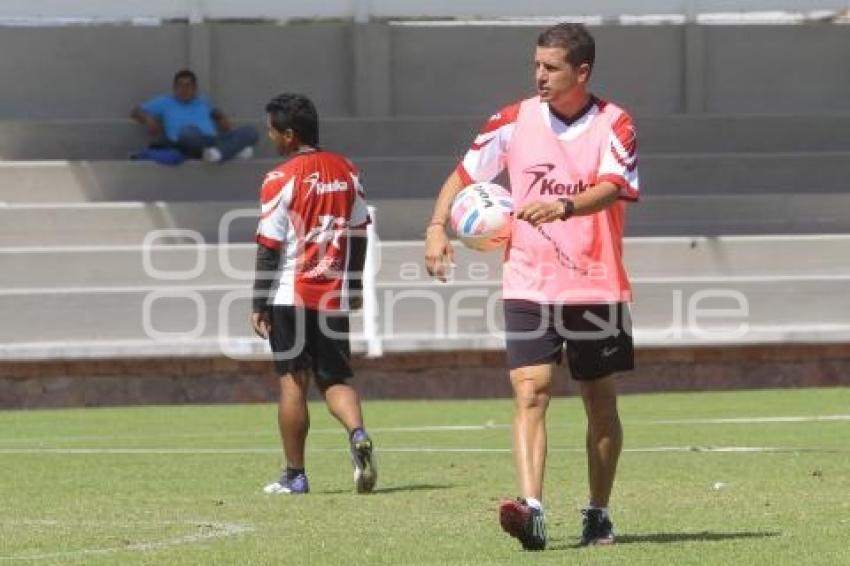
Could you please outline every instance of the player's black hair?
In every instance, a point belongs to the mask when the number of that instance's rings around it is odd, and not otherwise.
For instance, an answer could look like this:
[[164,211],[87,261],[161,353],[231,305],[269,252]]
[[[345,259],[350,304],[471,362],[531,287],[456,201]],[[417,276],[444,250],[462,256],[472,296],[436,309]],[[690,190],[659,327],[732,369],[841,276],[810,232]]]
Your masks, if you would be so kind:
[[537,40],[537,47],[558,48],[563,48],[567,51],[566,59],[571,66],[576,67],[586,63],[592,71],[595,59],[595,40],[584,25],[576,23],[559,23],[548,28],[541,32]]
[[272,98],[264,110],[269,114],[272,127],[279,132],[283,132],[287,129],[293,130],[303,144],[317,146],[319,139],[319,123],[317,110],[309,98],[301,94],[285,93]]
[[197,85],[197,78],[194,72],[188,69],[181,69],[175,73],[173,80],[173,84],[177,84],[178,80],[184,78],[188,78],[192,81],[193,85]]

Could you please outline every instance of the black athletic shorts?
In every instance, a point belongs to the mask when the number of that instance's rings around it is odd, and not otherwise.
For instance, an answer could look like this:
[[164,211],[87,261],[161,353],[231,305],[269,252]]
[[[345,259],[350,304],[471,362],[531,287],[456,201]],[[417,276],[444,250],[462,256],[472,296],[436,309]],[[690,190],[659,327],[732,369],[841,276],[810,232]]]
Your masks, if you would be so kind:
[[273,355],[275,371],[280,375],[311,369],[319,386],[343,382],[353,376],[350,363],[349,320],[347,313],[320,311],[302,307],[276,305],[271,308],[272,329],[269,339]]
[[619,303],[575,305],[554,305],[522,300],[505,299],[504,310],[508,365],[510,369],[561,361],[565,343],[567,360],[573,378],[577,380],[592,380],[634,368],[634,353],[629,309],[627,304]]

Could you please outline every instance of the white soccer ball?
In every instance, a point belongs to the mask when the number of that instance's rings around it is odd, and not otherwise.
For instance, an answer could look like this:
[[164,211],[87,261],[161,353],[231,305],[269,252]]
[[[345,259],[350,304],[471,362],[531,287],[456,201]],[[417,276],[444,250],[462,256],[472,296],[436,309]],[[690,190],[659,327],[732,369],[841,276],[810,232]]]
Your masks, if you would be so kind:
[[460,240],[469,248],[479,251],[487,251],[503,247],[510,237],[513,217],[513,202],[510,192],[497,184],[484,182],[472,184],[461,190],[456,196],[451,207],[450,221],[452,229]]

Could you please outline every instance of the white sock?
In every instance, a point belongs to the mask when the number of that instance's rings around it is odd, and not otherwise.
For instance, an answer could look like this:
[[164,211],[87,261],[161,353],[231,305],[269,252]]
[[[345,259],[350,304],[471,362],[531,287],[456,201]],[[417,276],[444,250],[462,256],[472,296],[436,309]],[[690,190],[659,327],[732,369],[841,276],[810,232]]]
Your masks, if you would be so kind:
[[587,507],[585,508],[590,509],[598,510],[602,512],[603,518],[610,518],[609,516],[609,512],[608,507],[599,507],[595,506],[590,503],[588,503]]
[[526,502],[528,506],[532,508],[540,511],[543,512],[543,507],[542,502],[534,498],[526,498]]

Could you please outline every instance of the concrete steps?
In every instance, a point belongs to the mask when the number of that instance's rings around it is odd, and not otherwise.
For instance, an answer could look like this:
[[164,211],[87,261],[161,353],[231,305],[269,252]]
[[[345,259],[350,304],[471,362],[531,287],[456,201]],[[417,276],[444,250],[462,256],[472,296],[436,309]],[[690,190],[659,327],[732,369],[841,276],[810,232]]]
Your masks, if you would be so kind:
[[[5,290],[108,288],[113,287],[148,287],[152,289],[177,285],[193,285],[201,288],[250,286],[254,276],[255,244],[203,245],[163,245],[159,243],[147,249],[137,246],[74,246],[1,248],[0,257],[4,268],[0,273],[0,289]],[[671,280],[712,279],[719,281],[774,277],[779,279],[834,278],[850,276],[850,268],[845,259],[850,243],[850,236],[814,236],[726,237],[708,238],[626,238],[624,246],[627,269],[633,279]],[[385,242],[379,245],[375,263],[378,267],[377,280],[384,284],[400,283],[426,285],[433,281],[425,271],[423,241]],[[501,255],[497,252],[484,254],[471,251],[455,241],[456,266],[452,273],[452,280],[468,283],[485,281],[498,282],[501,276]]]
[[[22,317],[9,316],[0,321],[0,359],[39,359],[60,357],[209,355],[226,350],[229,354],[249,357],[265,354],[264,343],[252,337],[247,323],[253,259],[253,245],[189,247],[158,246],[147,252],[136,247],[1,249],[0,258],[5,268],[0,276],[0,309],[8,313],[25,313]],[[846,292],[850,271],[843,259],[850,236],[779,237],[764,238],[628,238],[625,251],[635,290],[634,320],[638,344],[671,346],[677,344],[833,341],[850,340],[850,296]],[[478,254],[457,246],[456,266],[451,283],[437,283],[424,273],[421,242],[390,242],[379,246],[377,284],[378,328],[386,351],[501,348],[500,255]],[[365,351],[362,316],[353,317],[356,350]]]
[[[255,201],[265,173],[279,163],[273,159],[215,165],[195,162],[178,167],[167,167],[148,163],[113,161],[0,162],[0,203],[45,203],[139,201],[189,202],[194,201]],[[680,154],[652,155],[641,158],[641,183],[646,196],[760,195],[765,193],[798,194],[846,193],[850,176],[850,152],[823,152],[818,153],[760,154]],[[457,164],[451,157],[364,158],[357,160],[370,199],[400,199],[433,198],[444,180]]]
[[[0,327],[0,358],[13,358],[23,348],[41,348],[47,358],[55,344],[76,345],[83,358],[92,347],[108,348],[111,343],[137,342],[157,343],[161,356],[173,355],[175,346],[195,342],[206,347],[251,339],[248,323],[249,286],[214,291],[189,284],[155,289],[83,290],[76,292],[28,292],[0,294],[0,307],[5,312],[27,313],[19,318],[8,316]],[[841,341],[850,339],[850,295],[846,292],[848,278],[839,281],[821,280],[798,281],[773,280],[714,282],[635,282],[636,303],[633,312],[638,344],[671,346],[698,343],[745,343],[781,341]],[[426,286],[383,284],[377,289],[379,332],[386,350],[433,349],[444,343],[460,350],[483,345],[495,346],[501,339],[502,324],[498,285],[457,286],[432,283]],[[362,340],[362,320],[358,315],[354,330]]]
[[[253,201],[207,202],[127,202],[88,204],[15,204],[0,206],[0,247],[68,245],[139,245],[158,234],[167,239],[164,243],[197,241],[211,243],[243,243],[253,241],[256,228],[257,205]],[[821,194],[791,195],[783,194],[737,195],[722,194],[714,196],[647,196],[628,208],[626,235],[631,236],[693,236],[850,233],[850,194]],[[384,240],[420,240],[433,206],[433,199],[370,199],[380,220],[379,235]]]
[[[839,151],[850,151],[850,113],[805,116],[785,115],[676,115],[635,117],[642,155],[661,153],[732,153],[747,152],[770,153]],[[321,124],[321,140],[325,147],[354,156],[367,157],[371,156],[394,157],[416,155],[459,155],[464,152],[487,117],[483,116],[402,116],[367,118],[325,118]],[[111,160],[122,159],[144,147],[147,141],[142,129],[130,120],[105,120],[88,120],[0,121],[0,160]],[[269,143],[262,134],[257,150],[258,157],[273,158],[277,157]],[[235,120],[235,125],[253,125],[263,134],[265,126],[260,120]]]

